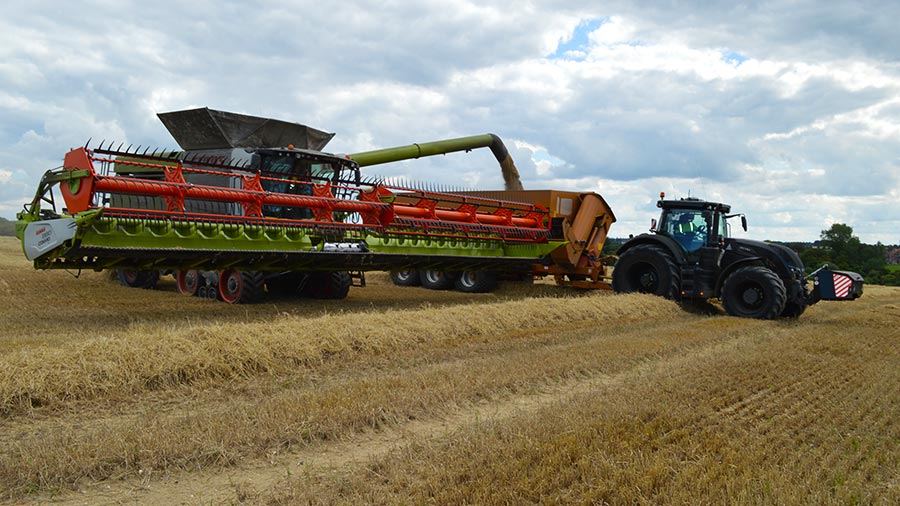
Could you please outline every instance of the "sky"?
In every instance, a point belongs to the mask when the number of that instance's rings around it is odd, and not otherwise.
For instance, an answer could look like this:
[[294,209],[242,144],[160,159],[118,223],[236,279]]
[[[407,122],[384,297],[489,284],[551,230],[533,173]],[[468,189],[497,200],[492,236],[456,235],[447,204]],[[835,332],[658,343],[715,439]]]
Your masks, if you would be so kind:
[[[660,193],[726,202],[747,215],[751,230],[734,235],[781,241],[814,241],[835,222],[849,224],[864,243],[900,244],[900,29],[900,2],[821,1],[734,2],[686,1],[371,1],[145,2],[112,0],[56,2],[9,0],[0,7],[0,216],[11,219],[31,199],[43,171],[59,166],[66,151],[94,138],[177,149],[156,113],[203,107],[294,121],[337,134],[325,151],[346,153],[487,133],[500,135],[517,164],[525,188],[594,191],[605,197],[618,218],[609,235],[618,238],[647,231]],[[363,169],[372,174],[477,189],[502,188],[501,171],[487,149]]]

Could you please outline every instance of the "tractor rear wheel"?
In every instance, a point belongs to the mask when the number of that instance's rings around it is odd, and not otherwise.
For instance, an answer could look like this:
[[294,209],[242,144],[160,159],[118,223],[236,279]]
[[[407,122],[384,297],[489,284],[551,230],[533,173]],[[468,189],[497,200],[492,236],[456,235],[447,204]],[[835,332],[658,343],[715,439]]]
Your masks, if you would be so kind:
[[160,276],[159,271],[155,270],[118,270],[118,277],[121,285],[136,288],[143,288],[150,289],[155,288]]
[[220,273],[218,282],[219,294],[222,300],[230,304],[241,303],[254,303],[259,301],[265,296],[265,278],[264,273],[257,271],[247,271],[225,270]]
[[741,267],[728,276],[723,285],[721,297],[724,308],[729,315],[741,317],[764,319],[772,319],[782,314],[785,309],[786,301],[786,291],[782,280],[770,269],[760,266]]
[[393,283],[398,286],[417,286],[421,285],[420,272],[413,270],[404,270],[402,271],[391,271],[390,276]]
[[455,279],[454,285],[456,290],[465,293],[486,293],[492,291],[497,285],[497,277],[495,273],[484,271],[462,271],[459,276]]
[[454,284],[454,279],[447,273],[443,271],[429,270],[421,271],[421,283],[423,287],[434,290],[446,290],[451,288]]
[[612,286],[617,293],[639,292],[652,294],[671,299],[677,298],[678,290],[680,281],[677,267],[674,259],[664,248],[651,244],[640,244],[628,250],[621,255],[614,268]]

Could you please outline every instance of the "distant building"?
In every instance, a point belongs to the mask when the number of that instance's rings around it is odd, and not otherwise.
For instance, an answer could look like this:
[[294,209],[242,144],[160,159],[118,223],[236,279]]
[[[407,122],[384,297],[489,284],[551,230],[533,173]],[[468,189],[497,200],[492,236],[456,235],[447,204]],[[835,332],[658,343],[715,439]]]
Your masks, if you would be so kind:
[[885,253],[886,257],[886,261],[888,264],[892,264],[896,265],[900,264],[900,247],[887,247]]

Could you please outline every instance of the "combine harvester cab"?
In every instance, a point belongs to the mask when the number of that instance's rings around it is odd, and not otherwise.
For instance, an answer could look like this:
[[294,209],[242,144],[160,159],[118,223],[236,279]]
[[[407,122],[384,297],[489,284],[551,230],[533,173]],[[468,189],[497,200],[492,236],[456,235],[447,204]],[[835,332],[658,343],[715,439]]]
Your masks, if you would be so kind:
[[[300,125],[204,109],[159,115],[185,152],[163,152],[100,145],[93,149],[87,146],[68,152],[62,168],[46,172],[34,199],[19,216],[17,230],[27,257],[39,268],[119,270],[124,284],[151,286],[157,278],[152,273],[173,272],[183,293],[215,296],[229,302],[253,302],[272,292],[301,293],[323,298],[345,298],[353,272],[362,284],[364,270],[440,269],[444,271],[498,272],[527,271],[566,244],[551,238],[552,219],[547,209],[537,204],[387,185],[382,180],[362,178],[356,160],[319,151],[333,135]],[[58,212],[54,192],[58,188],[66,207]]]

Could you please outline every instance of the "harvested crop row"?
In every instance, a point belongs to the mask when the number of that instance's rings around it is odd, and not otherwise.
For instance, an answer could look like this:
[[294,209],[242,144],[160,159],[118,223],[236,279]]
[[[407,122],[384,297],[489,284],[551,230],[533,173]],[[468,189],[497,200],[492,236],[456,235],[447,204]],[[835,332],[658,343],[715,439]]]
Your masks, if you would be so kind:
[[89,339],[69,345],[24,349],[0,356],[0,413],[9,414],[68,400],[132,394],[204,381],[224,382],[263,373],[276,374],[358,353],[374,355],[409,346],[419,346],[446,339],[475,338],[516,330],[546,327],[550,322],[564,324],[578,321],[633,320],[658,317],[672,313],[674,306],[671,302],[640,296],[598,295],[572,299],[536,299],[489,304],[357,314],[352,318],[339,314],[307,319],[294,316],[274,316],[270,322],[237,324],[207,324],[184,328],[169,328],[146,324],[138,325],[116,336]]
[[[717,339],[719,335],[698,331],[712,322],[681,312],[671,305],[662,304],[660,323],[658,334],[646,336],[619,320],[601,333],[592,325],[558,323],[554,326],[524,333],[515,327],[479,340],[462,340],[447,348],[425,346],[421,360],[407,350],[399,350],[370,370],[361,362],[372,357],[358,357],[359,370],[329,371],[327,376],[293,384],[287,376],[244,396],[219,397],[196,391],[180,408],[86,421],[77,416],[32,422],[21,435],[0,445],[0,483],[14,497],[25,491],[72,487],[84,476],[96,481],[119,475],[133,475],[143,470],[172,470],[230,465],[246,457],[253,457],[318,440],[332,440],[363,429],[436,416],[475,401],[533,392],[549,382],[614,372]],[[684,326],[691,326],[696,332],[685,332]]]

